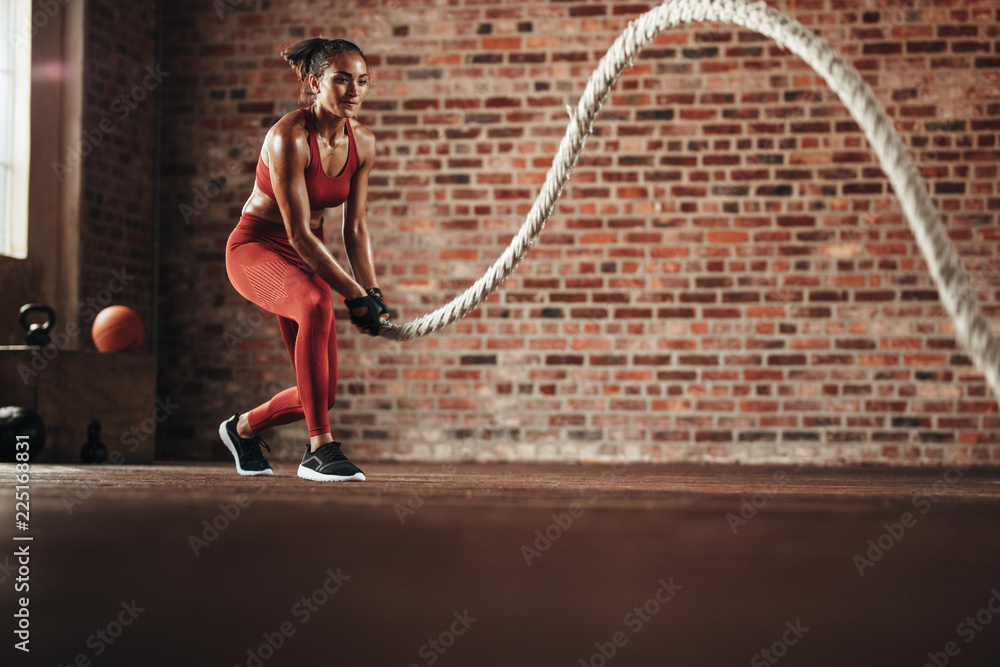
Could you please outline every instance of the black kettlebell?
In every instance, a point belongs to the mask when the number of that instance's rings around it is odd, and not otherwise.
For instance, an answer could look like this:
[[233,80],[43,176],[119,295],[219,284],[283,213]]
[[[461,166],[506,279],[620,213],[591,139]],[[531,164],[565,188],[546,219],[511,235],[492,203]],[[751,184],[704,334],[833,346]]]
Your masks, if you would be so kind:
[[[49,306],[42,304],[24,304],[20,310],[19,321],[21,326],[25,331],[24,341],[28,346],[47,346],[50,342],[50,332],[56,321],[55,311]],[[36,312],[41,312],[47,314],[47,320],[41,323],[28,323],[28,316]]]
[[40,451],[44,448],[46,437],[46,430],[41,416],[32,409],[15,406],[0,407],[0,461],[7,462],[17,462],[17,453],[24,451],[22,442],[28,442],[29,461],[33,461]]
[[93,419],[88,426],[87,441],[83,446],[81,450],[81,460],[85,463],[104,463],[107,459],[107,450],[105,446],[101,441],[101,436],[102,428],[99,420]]

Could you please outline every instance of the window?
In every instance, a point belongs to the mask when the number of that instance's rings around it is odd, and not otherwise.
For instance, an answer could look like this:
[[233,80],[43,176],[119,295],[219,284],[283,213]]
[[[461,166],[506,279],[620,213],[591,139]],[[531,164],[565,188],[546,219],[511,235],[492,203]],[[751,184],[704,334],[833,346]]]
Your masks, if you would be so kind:
[[6,45],[0,48],[0,255],[22,258],[27,256],[28,176],[29,163],[30,73],[32,24],[30,0],[13,0],[0,4],[0,34]]

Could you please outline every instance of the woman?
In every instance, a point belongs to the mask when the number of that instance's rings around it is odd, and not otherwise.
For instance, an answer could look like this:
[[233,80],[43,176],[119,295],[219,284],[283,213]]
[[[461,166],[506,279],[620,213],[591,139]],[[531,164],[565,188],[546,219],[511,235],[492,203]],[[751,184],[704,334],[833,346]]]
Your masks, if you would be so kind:
[[[331,288],[344,298],[357,330],[377,336],[381,320],[390,317],[376,282],[371,241],[365,218],[368,179],[375,156],[374,134],[355,120],[371,84],[370,66],[359,48],[348,41],[317,38],[298,42],[281,53],[300,76],[304,100],[312,96],[312,104],[282,117],[267,134],[258,159],[255,187],[227,244],[226,263],[229,279],[240,294],[276,316],[295,369],[296,386],[284,390],[265,403],[243,414],[235,413],[219,427],[220,437],[233,455],[240,475],[271,475],[273,471],[261,453],[261,430],[306,419],[310,437],[297,475],[316,481],[365,480],[364,474],[344,456],[331,434],[328,412],[335,398],[337,355]],[[334,258],[324,244],[322,211],[344,203],[343,235],[351,275]]]

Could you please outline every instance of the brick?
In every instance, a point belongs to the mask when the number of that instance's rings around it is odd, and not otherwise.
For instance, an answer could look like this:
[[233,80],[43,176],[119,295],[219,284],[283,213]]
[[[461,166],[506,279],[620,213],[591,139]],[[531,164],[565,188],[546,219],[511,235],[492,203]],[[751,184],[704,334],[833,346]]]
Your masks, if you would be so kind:
[[788,365],[803,366],[806,362],[806,356],[801,354],[794,354],[790,355],[769,355],[767,359],[767,365]]
[[459,363],[463,365],[481,365],[485,364],[490,365],[494,365],[497,363],[497,359],[496,355],[469,355],[460,357]]
[[779,401],[740,401],[740,410],[744,412],[776,412],[779,408]]
[[713,230],[708,232],[708,241],[711,243],[743,243],[747,241],[749,237],[748,232],[728,230]]
[[482,39],[482,48],[487,50],[512,51],[518,51],[522,45],[522,38],[517,36],[512,36],[508,37],[487,37]]
[[937,40],[933,41],[912,41],[906,42],[906,53],[940,53],[945,51],[947,46],[947,42],[943,40]]
[[730,431],[697,431],[694,438],[695,442],[733,442],[733,433]]
[[872,43],[864,44],[862,51],[864,55],[893,55],[902,53],[903,49],[903,45],[898,43],[884,42],[880,43]]
[[691,308],[662,308],[657,310],[656,317],[662,319],[678,319],[693,318],[697,315],[695,309]]

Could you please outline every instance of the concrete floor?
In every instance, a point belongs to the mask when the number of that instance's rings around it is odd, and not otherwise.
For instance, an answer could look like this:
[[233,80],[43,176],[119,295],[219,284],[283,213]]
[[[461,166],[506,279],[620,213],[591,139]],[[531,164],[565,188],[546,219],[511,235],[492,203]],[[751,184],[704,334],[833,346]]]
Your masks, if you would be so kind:
[[[1,552],[3,665],[241,665],[459,665],[839,665],[1000,665],[1000,612],[1000,565],[1000,470],[936,469],[651,466],[467,465],[368,463],[366,483],[316,484],[295,478],[295,465],[277,464],[274,478],[240,478],[230,465],[32,466],[30,527],[14,530],[13,466],[0,465],[0,500],[6,545]],[[30,655],[13,651],[17,546],[30,543]],[[31,543],[10,540],[14,534],[33,536]]]

